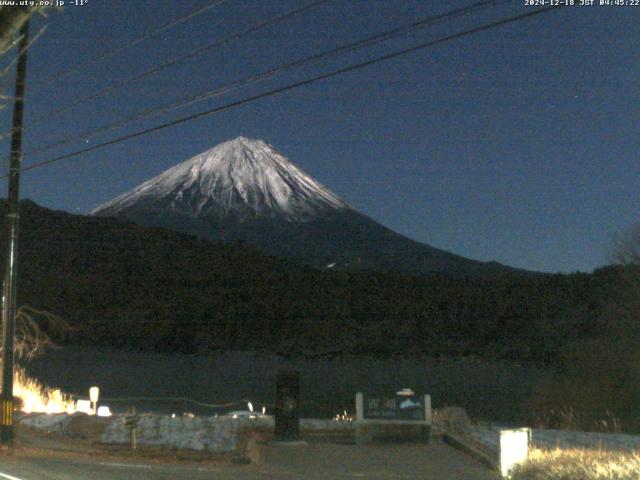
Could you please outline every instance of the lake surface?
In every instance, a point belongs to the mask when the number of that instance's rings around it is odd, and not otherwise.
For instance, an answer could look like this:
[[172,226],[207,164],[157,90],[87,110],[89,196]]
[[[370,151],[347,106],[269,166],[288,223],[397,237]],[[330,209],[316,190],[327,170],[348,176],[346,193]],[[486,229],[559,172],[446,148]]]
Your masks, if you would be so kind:
[[[527,414],[525,404],[537,384],[548,376],[546,372],[529,366],[503,361],[487,361],[467,359],[389,359],[348,356],[330,359],[283,358],[275,355],[238,352],[204,356],[117,351],[102,349],[73,347],[54,350],[24,365],[29,374],[46,384],[86,398],[90,386],[99,385],[102,400],[115,411],[125,411],[134,404],[138,410],[182,414],[188,411],[200,415],[246,409],[246,400],[250,400],[257,409],[264,405],[269,409],[274,404],[276,372],[281,369],[297,369],[301,376],[301,416],[330,418],[343,411],[354,412],[355,392],[362,391],[371,393],[394,392],[406,387],[431,395],[434,408],[446,406],[463,406],[474,419],[511,422],[526,418]],[[212,404],[238,403],[217,408],[196,403]],[[191,400],[178,400],[180,396]]]

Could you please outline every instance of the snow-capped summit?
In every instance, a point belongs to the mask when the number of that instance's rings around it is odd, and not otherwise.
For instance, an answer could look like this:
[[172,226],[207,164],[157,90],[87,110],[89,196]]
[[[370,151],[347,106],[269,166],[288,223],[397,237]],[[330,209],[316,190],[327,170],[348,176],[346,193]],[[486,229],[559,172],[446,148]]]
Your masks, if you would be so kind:
[[303,221],[311,219],[328,210],[349,209],[348,205],[337,196],[294,165],[284,156],[266,142],[241,136],[220,144],[168,170],[93,210],[91,214],[103,216],[116,214],[141,205],[161,209],[169,209],[173,212],[194,217],[232,217],[236,219],[259,217],[276,217],[291,221]]
[[172,168],[93,210],[92,215],[116,218],[149,226],[166,228],[214,241],[243,242],[273,254],[321,269],[361,269],[403,271],[422,274],[470,275],[499,274],[513,270],[493,262],[486,263],[472,260],[415,241],[396,233],[354,209],[293,164],[273,147],[263,141],[240,137],[223,143]]

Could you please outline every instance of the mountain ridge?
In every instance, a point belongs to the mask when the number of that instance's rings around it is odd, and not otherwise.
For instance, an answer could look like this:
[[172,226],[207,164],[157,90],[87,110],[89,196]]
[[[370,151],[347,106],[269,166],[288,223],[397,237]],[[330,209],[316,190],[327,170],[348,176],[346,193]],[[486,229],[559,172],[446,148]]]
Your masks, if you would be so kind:
[[[57,314],[74,325],[70,338],[57,340],[74,344],[188,353],[212,353],[224,350],[261,350],[289,354],[317,355],[350,353],[359,354],[479,355],[491,358],[547,358],[556,354],[567,339],[580,337],[600,327],[593,313],[613,273],[609,270],[594,274],[477,277],[461,279],[390,272],[316,270],[303,267],[244,245],[215,243],[173,231],[102,218],[46,209],[30,201],[20,202],[21,230],[18,263],[18,304]],[[4,220],[5,204],[0,198],[0,220]],[[613,284],[605,292],[618,290]]]
[[296,166],[266,142],[241,136],[222,143],[171,168],[93,210],[88,214],[103,216],[121,211],[139,202],[160,201],[167,207],[195,217],[212,214],[221,218],[234,215],[247,216],[251,213],[257,216],[264,215],[283,218],[292,221],[304,221],[314,217],[322,210],[350,208],[346,203]]
[[494,262],[483,262],[466,258],[402,236],[353,208],[345,201],[305,173],[272,146],[261,140],[239,137],[220,144],[173,167],[91,211],[90,216],[111,216],[143,225],[162,227],[216,241],[248,243],[269,253],[290,258],[300,263],[320,269],[343,268],[464,276],[531,273]]

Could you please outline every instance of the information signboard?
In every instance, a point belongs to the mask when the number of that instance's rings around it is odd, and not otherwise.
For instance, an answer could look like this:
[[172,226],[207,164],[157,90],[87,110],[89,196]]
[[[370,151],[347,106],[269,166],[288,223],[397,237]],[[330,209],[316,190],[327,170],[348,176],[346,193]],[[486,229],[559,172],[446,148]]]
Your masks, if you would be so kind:
[[427,421],[424,396],[413,395],[411,396],[380,396],[363,394],[363,420],[414,421],[423,421]]
[[359,391],[356,395],[356,418],[355,423],[356,443],[363,444],[382,442],[429,442],[431,434],[432,411],[430,395],[416,395],[411,389],[404,389],[394,394],[390,392],[383,394],[366,394]]

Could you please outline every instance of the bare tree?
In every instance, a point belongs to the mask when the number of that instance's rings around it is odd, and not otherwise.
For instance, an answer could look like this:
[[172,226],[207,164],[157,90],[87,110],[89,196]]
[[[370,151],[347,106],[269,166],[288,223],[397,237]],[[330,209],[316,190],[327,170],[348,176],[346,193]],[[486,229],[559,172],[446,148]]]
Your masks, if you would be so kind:
[[[71,329],[70,325],[61,318],[53,314],[27,306],[21,306],[16,313],[16,327],[15,352],[21,357],[31,357],[39,353],[48,346],[55,346],[55,341],[63,338]],[[39,12],[46,16],[43,8],[34,6],[0,6],[0,58],[19,42],[20,38],[16,37],[17,33],[24,24],[34,13]],[[0,79],[6,78],[6,75],[14,62],[10,62],[0,73]],[[0,109],[2,101],[12,100],[12,98],[0,93]],[[44,27],[29,44],[30,47],[44,30]]]
[[69,323],[60,317],[54,314],[28,306],[21,306],[18,310],[16,316],[16,329],[14,350],[17,355],[22,358],[31,358],[36,355],[42,353],[46,348],[50,347],[54,348],[58,346],[58,342],[62,341],[73,329]]
[[40,353],[48,347],[57,347],[59,342],[65,339],[73,329],[69,323],[59,316],[51,313],[28,306],[22,306],[17,310],[16,321],[16,326],[15,351],[19,356],[29,358]]
[[[16,35],[20,28],[33,13],[37,12],[46,17],[46,9],[41,7],[12,7],[0,6],[0,59],[19,43],[21,37]],[[17,60],[17,56],[11,61],[6,63],[0,71],[0,111],[13,103],[14,99],[8,92],[9,88],[9,78],[8,74],[12,69]],[[39,31],[30,41],[26,48],[30,48],[40,37],[46,29],[46,24]],[[6,132],[0,136],[0,141],[10,134]]]
[[0,52],[4,53],[8,49],[15,43],[15,34],[30,17],[35,12],[39,9],[39,7],[23,6],[2,6],[0,9]]
[[636,224],[630,228],[614,236],[613,242],[614,244],[612,253],[610,256],[611,263],[626,266],[640,266],[640,224]]
[[615,267],[614,281],[609,291],[608,305],[603,314],[603,324],[612,332],[616,332],[619,338],[640,338],[640,224],[637,224],[614,235],[609,260]]

